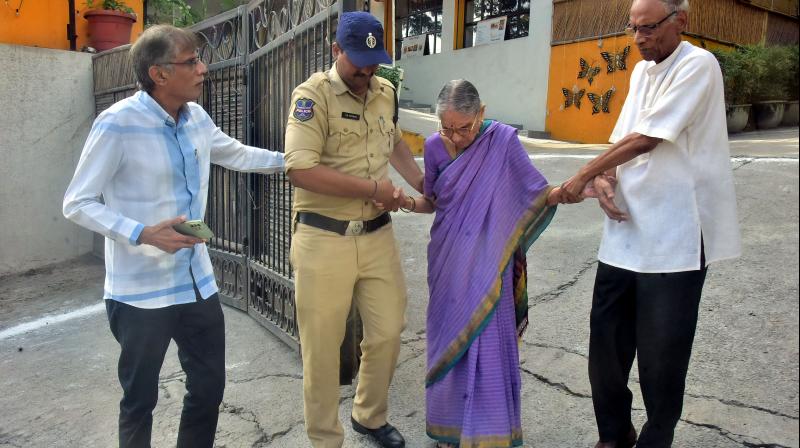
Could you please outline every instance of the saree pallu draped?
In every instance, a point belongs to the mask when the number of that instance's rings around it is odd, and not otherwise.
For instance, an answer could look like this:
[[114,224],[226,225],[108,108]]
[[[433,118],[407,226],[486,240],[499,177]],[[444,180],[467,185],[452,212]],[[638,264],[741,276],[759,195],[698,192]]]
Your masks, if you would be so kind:
[[[426,188],[425,194],[436,198],[436,213],[428,249],[428,280],[430,296],[427,321],[427,373],[426,378],[427,434],[434,439],[458,444],[462,447],[507,447],[521,445],[519,360],[517,342],[519,334],[527,323],[527,297],[525,283],[525,252],[551,221],[556,208],[545,205],[551,186],[532,164],[512,127],[494,122],[458,157],[444,167]],[[437,158],[447,151],[438,134],[426,139],[425,157]],[[426,172],[432,168],[426,162]]]

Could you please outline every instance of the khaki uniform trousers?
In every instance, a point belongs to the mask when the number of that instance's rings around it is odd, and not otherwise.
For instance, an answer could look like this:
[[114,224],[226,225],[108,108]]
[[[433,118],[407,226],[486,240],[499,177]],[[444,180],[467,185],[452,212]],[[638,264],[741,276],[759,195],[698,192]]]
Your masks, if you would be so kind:
[[400,335],[404,327],[407,298],[404,278],[391,223],[367,235],[345,236],[297,223],[293,234],[290,255],[295,277],[295,292],[303,365],[304,414],[307,434],[314,448],[340,448],[344,440],[343,429],[338,417],[340,394],[339,381],[340,349],[346,330],[346,323],[352,303],[357,307],[364,325],[364,336],[360,346],[362,351],[358,382],[352,413],[354,419],[368,428],[377,428],[387,423],[388,389],[395,369],[400,347]]

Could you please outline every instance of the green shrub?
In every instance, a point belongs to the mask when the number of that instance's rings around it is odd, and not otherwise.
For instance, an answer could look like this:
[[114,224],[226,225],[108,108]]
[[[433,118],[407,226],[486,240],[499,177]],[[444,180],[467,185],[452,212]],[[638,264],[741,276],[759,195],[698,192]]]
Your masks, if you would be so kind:
[[745,49],[762,69],[757,77],[753,95],[753,101],[787,100],[788,96],[788,86],[791,75],[791,59],[789,47],[781,46],[766,47],[762,46],[750,46]]
[[130,14],[134,14],[135,12],[132,8],[125,4],[123,0],[101,0],[98,5],[94,5],[94,0],[86,0],[87,10],[96,9],[111,10],[123,12]]
[[793,45],[788,47],[787,55],[789,59],[788,67],[789,73],[786,79],[786,88],[788,96],[787,95],[788,100],[796,101],[796,100],[800,99],[800,46],[796,45]]
[[752,52],[745,48],[730,50],[713,50],[712,52],[719,62],[723,75],[725,98],[726,103],[730,105],[747,104],[752,103],[752,98],[758,79],[762,77],[763,69],[754,57]]

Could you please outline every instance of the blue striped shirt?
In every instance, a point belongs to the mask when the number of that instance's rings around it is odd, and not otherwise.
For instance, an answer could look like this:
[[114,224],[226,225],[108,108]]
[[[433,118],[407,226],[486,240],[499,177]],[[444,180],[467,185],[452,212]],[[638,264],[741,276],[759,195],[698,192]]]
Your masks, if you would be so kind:
[[143,228],[183,214],[189,219],[203,219],[205,214],[211,162],[234,170],[267,173],[281,171],[284,165],[283,154],[245,145],[221,131],[199,105],[189,102],[180,110],[178,123],[148,94],[141,91],[132,96],[116,103],[97,117],[86,141],[73,178],[65,194],[63,209],[64,216],[80,225],[105,236],[105,261],[106,271],[104,297],[142,308],[157,308],[196,301],[195,285],[204,299],[218,292],[208,251],[204,243],[170,254],[148,245],[136,244]]

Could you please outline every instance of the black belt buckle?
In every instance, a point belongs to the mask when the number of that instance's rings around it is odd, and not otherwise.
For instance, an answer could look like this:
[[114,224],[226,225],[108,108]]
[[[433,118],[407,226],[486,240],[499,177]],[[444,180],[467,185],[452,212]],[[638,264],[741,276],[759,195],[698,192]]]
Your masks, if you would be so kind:
[[367,233],[367,228],[365,224],[368,221],[349,221],[344,233],[344,236],[359,236]]

